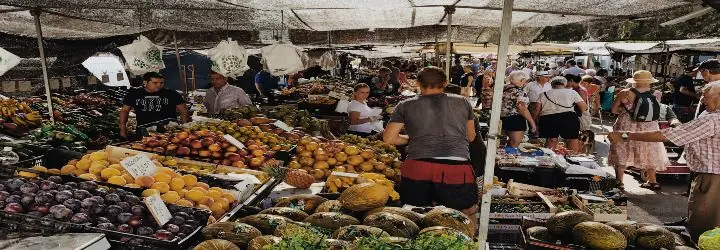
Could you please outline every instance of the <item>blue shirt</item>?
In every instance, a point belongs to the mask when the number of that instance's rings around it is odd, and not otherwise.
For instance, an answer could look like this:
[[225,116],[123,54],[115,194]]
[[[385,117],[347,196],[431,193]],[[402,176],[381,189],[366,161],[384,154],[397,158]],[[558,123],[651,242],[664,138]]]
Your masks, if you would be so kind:
[[255,82],[256,84],[260,84],[261,90],[264,92],[268,92],[274,89],[278,89],[279,87],[278,80],[274,77],[268,72],[264,71],[261,71],[255,75]]

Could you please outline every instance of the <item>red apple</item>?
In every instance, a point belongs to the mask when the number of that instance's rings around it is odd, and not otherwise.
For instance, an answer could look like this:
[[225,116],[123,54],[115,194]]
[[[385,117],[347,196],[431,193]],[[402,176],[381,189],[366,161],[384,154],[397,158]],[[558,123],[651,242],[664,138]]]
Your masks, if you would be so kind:
[[189,137],[189,133],[185,131],[181,131],[183,132],[179,132],[176,136],[177,138],[181,140],[185,139]]
[[217,143],[212,143],[214,144],[210,144],[208,147],[209,150],[214,152],[218,152],[222,151],[222,149],[221,145]]
[[180,155],[186,155],[190,154],[191,151],[190,148],[183,146],[182,146],[177,149],[177,154]]
[[192,142],[191,140],[190,146],[194,149],[199,149],[203,148],[203,145],[201,141],[199,140],[193,140]]
[[212,154],[212,152],[208,150],[200,150],[199,152],[199,156],[202,157],[210,157]]
[[228,152],[237,152],[238,150],[238,148],[234,146],[227,146],[229,147],[225,147],[225,151]]
[[207,147],[214,143],[214,140],[210,138],[204,138],[201,140],[202,146]]
[[215,158],[222,158],[223,156],[224,155],[220,152],[217,151],[213,152],[212,153],[212,157]]

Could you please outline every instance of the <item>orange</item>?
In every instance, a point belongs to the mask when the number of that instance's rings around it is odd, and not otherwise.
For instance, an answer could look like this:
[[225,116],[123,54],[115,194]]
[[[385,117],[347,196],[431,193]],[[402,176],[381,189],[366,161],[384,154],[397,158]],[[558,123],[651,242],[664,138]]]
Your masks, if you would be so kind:
[[82,159],[78,161],[75,166],[79,169],[88,170],[90,168],[92,161],[88,159]]
[[194,207],[194,203],[193,202],[186,199],[180,199],[174,204],[187,207]]
[[222,196],[222,198],[227,199],[229,203],[233,203],[235,201],[235,197],[230,193],[224,193]]
[[156,189],[161,193],[167,193],[170,189],[170,187],[167,183],[163,182],[154,182],[156,183],[152,184],[151,188]]
[[150,188],[154,183],[155,181],[153,177],[149,176],[141,176],[135,179],[135,184],[137,184],[141,186],[142,187]]
[[109,156],[108,153],[104,152],[94,152],[89,155],[89,159],[94,161],[107,160]]
[[198,190],[189,190],[185,195],[186,198],[194,202],[198,202],[202,200],[204,196],[204,193]]
[[128,173],[125,173],[121,175],[126,181],[126,183],[133,183],[133,184],[135,183],[135,179]]
[[172,178],[172,179],[170,183],[170,189],[173,190],[180,190],[184,188],[185,186],[185,181],[182,179],[184,178]]
[[77,168],[73,165],[65,165],[60,169],[60,173],[65,175],[73,173],[76,169]]
[[206,195],[214,199],[214,200],[218,200],[218,199],[222,198],[223,193],[216,190],[209,190]]
[[204,189],[205,190],[209,190],[209,188],[210,188],[208,184],[201,182],[197,182],[199,183],[196,183],[195,187],[199,187]]
[[118,164],[112,164],[107,167],[110,168],[116,169],[122,172],[126,170],[120,165]]
[[209,190],[213,190],[218,191],[222,193],[225,191],[221,188],[219,187],[212,187],[210,188],[209,189]]
[[199,191],[203,193],[204,196],[208,191],[200,187],[194,187],[190,190],[195,190]]
[[220,203],[217,202],[212,204],[209,207],[213,215],[213,216],[218,217],[224,214],[225,212],[224,208],[223,210],[223,205]]
[[107,182],[111,184],[117,185],[119,186],[123,186],[127,184],[126,179],[121,176],[113,176],[109,178]]
[[32,169],[37,171],[44,172],[48,172],[48,169],[43,166],[33,166]]
[[190,190],[184,189],[179,189],[181,190],[176,190],[176,192],[180,195],[178,196],[185,197],[185,194]]
[[61,175],[62,174],[60,169],[50,169],[49,168],[48,173],[57,175]]
[[141,195],[144,197],[146,197],[151,196],[155,194],[159,194],[160,192],[156,189],[147,189],[143,191]]
[[101,165],[105,167],[107,167],[111,164],[106,160],[100,160],[98,161],[92,161],[91,166],[94,165]]
[[167,167],[161,167],[163,166],[159,167],[158,167],[156,171],[156,175],[158,173],[163,173],[169,175],[171,175],[176,172],[172,169]]
[[94,174],[88,173],[84,173],[86,174],[82,174],[78,176],[79,178],[87,180],[96,181],[97,179],[97,178]]
[[199,204],[205,205],[209,207],[210,206],[215,202],[213,198],[209,196],[204,196],[198,201],[198,205]]
[[100,175],[102,170],[106,168],[106,167],[100,164],[93,163],[89,169],[88,168],[88,172],[93,174],[97,176],[99,176]]
[[170,175],[165,173],[159,172],[158,172],[152,177],[154,177],[156,182],[162,182],[170,184],[171,179]]
[[230,203],[228,199],[224,198],[219,198],[221,199],[215,199],[216,203],[218,203],[222,204],[222,207],[224,210],[228,210],[230,207]]
[[84,155],[81,157],[81,160],[90,160],[89,156],[90,158],[90,155],[88,154]]
[[178,193],[166,193],[162,195],[161,196],[162,200],[169,203],[174,204],[179,200],[180,200],[180,197],[176,194]]
[[182,178],[184,181],[186,186],[191,187],[195,186],[197,183],[197,177],[193,175],[186,175],[182,176]]
[[106,168],[101,171],[101,177],[104,179],[109,179],[112,177],[120,176],[121,174],[122,173],[118,170],[114,168]]

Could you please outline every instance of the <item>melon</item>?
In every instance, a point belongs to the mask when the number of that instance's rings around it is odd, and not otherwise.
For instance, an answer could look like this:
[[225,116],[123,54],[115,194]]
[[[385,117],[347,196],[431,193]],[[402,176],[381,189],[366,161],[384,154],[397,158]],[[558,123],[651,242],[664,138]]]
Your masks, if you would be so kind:
[[211,224],[205,227],[202,232],[205,239],[209,240],[212,239],[223,239],[231,242],[239,246],[243,246],[247,245],[249,241],[256,237],[263,235],[258,229],[248,224],[237,222],[219,222],[217,223]]
[[282,216],[267,214],[258,214],[256,215],[251,215],[240,219],[237,221],[253,226],[261,231],[263,235],[269,235],[273,233],[277,227],[286,223],[290,220]]
[[526,230],[527,235],[531,238],[534,239],[546,242],[554,242],[552,236],[550,232],[546,227],[539,226],[535,226],[527,229]]
[[462,232],[471,237],[474,235],[473,228],[471,221],[468,216],[461,212],[457,210],[449,208],[436,208],[426,213],[423,219],[423,225],[428,227],[437,226],[441,226],[453,228]]
[[634,245],[637,232],[637,228],[635,227],[634,223],[627,221],[615,221],[606,223],[607,225],[616,229],[622,233],[625,237],[629,245]]
[[282,240],[282,238],[270,235],[262,235],[264,236],[259,236],[252,239],[248,244],[248,250],[261,250],[265,247],[264,246],[277,244],[278,243]]
[[295,208],[303,211],[308,214],[312,214],[318,206],[327,200],[327,199],[317,195],[303,194],[299,195],[294,195],[289,197],[285,197],[281,198],[275,206],[278,207],[286,207]]
[[338,199],[344,208],[357,212],[362,212],[371,210],[385,205],[388,201],[389,197],[386,191],[386,187],[382,185],[374,183],[362,183],[350,187],[343,192]]
[[343,208],[341,203],[337,200],[328,200],[319,205],[316,209],[315,212],[343,212]]
[[458,237],[463,239],[470,240],[471,238],[465,233],[456,229],[448,227],[440,226],[433,226],[431,227],[427,227],[420,231],[418,235],[428,234],[439,235],[454,235]]
[[380,207],[382,208],[378,208],[368,211],[366,215],[367,216],[369,216],[375,213],[382,212],[386,212],[396,214],[404,217],[410,220],[419,226],[422,224],[423,215],[419,213],[412,211],[411,210],[398,207]]
[[361,224],[359,220],[351,216],[335,212],[319,212],[321,213],[316,213],[309,216],[303,221],[311,224],[314,226],[335,230],[339,228],[344,226]]
[[387,212],[379,212],[368,216],[364,219],[363,224],[369,226],[377,227],[383,230],[392,236],[397,237],[409,238],[413,238],[420,230],[418,226],[411,220],[399,215]]
[[674,248],[675,244],[675,238],[672,232],[660,226],[654,225],[649,225],[639,228],[637,231],[636,246],[645,249],[659,249],[661,248],[670,249]]
[[561,239],[566,238],[571,235],[573,228],[579,223],[593,220],[592,216],[584,212],[580,211],[568,211],[564,212],[558,213],[549,218],[546,223],[546,226],[551,233],[557,238]]
[[193,248],[193,250],[240,250],[240,248],[236,245],[229,241],[221,239],[214,239],[210,240],[207,240],[202,242]]
[[624,250],[627,246],[627,241],[622,233],[618,230],[612,227],[599,222],[588,221],[577,224],[572,230],[572,235],[576,242],[588,247],[589,249],[608,250]]
[[327,239],[325,240],[327,244],[328,250],[341,250],[350,249],[348,248],[352,245],[350,242],[342,240],[332,239]]
[[340,240],[353,241],[359,238],[366,237],[377,237],[375,238],[384,237],[389,237],[390,235],[386,232],[379,228],[370,226],[360,225],[352,225],[346,226],[340,228],[333,232],[332,238]]
[[264,210],[259,213],[262,214],[269,214],[281,216],[285,217],[294,221],[303,221],[307,216],[308,218],[308,214],[301,210],[295,208],[285,207],[272,207]]

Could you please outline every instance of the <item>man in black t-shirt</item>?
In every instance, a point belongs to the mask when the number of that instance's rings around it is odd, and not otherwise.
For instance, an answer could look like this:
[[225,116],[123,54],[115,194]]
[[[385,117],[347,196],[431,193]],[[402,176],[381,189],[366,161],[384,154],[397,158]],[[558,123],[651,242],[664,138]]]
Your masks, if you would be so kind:
[[684,123],[691,121],[695,110],[692,109],[692,104],[696,102],[697,93],[696,93],[693,82],[698,72],[694,70],[694,66],[690,67],[686,68],[684,74],[678,77],[673,85],[674,90],[673,97],[673,111],[677,115],[679,120]]
[[182,96],[174,90],[164,88],[164,78],[161,74],[154,72],[150,72],[143,75],[144,87],[130,91],[124,98],[119,118],[120,134],[123,138],[127,138],[127,124],[129,112],[132,109],[136,115],[137,125],[137,135],[143,135],[146,127],[156,126],[160,129],[166,124],[171,121],[177,121],[178,111],[181,115],[183,123],[187,123],[190,119],[188,109]]

